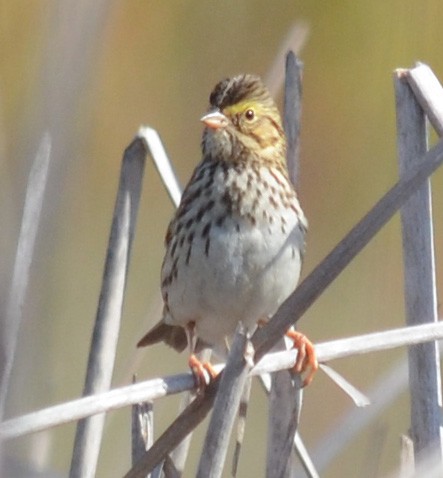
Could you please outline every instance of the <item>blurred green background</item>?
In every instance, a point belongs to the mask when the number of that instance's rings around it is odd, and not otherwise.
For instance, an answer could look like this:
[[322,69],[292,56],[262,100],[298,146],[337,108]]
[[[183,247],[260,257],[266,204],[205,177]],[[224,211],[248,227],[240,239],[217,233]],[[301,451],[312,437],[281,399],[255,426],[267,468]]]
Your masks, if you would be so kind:
[[[142,123],[158,129],[182,183],[186,182],[200,157],[201,114],[207,109],[209,91],[219,79],[241,71],[266,75],[294,23],[303,20],[309,27],[308,39],[300,55],[304,63],[300,198],[310,223],[305,269],[305,276],[397,179],[395,116],[392,71],[398,67],[411,67],[417,60],[424,61],[443,81],[443,4],[440,0],[348,1],[167,1],[92,2],[0,0],[0,262],[1,308],[5,309],[29,170],[43,132],[48,130],[54,139],[54,154],[24,315],[7,414],[13,416],[78,397],[82,392],[122,154]],[[400,224],[398,214],[376,237],[300,321],[300,328],[316,342],[400,326],[404,323],[403,286]],[[133,251],[113,385],[128,384],[135,371],[140,379],[185,371],[187,359],[160,345],[136,356],[134,346],[145,330],[160,317],[159,280],[164,234],[173,208],[152,164],[148,161]],[[399,464],[399,436],[409,428],[409,404],[406,392],[359,436],[322,472],[322,476],[382,476]],[[322,372],[306,393],[300,433],[311,450],[353,405]],[[41,467],[68,472],[75,428],[74,424],[8,443],[7,453]],[[130,464],[130,410],[124,410],[108,415],[97,477],[122,476]],[[259,387],[255,385],[239,476],[264,476],[267,403]],[[338,361],[334,366],[365,392],[390,365],[406,355],[404,349]],[[439,171],[433,177],[436,258],[440,297],[443,266],[443,172]],[[176,410],[177,399],[166,399],[157,405],[157,433],[166,427]],[[187,476],[193,476],[203,434],[198,432]]]

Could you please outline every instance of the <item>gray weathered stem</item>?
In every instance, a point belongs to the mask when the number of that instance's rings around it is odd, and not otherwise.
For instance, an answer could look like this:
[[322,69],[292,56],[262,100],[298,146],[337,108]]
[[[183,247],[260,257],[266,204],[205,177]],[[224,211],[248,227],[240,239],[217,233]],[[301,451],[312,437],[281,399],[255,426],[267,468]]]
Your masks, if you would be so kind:
[[[118,337],[131,248],[140,196],[146,153],[146,149],[144,141],[137,137],[125,151],[123,160],[119,186],[107,254],[100,297],[89,356],[84,392],[85,396],[103,392],[110,388],[115,358]],[[101,414],[78,422],[70,473],[70,478],[92,478],[95,474],[100,447],[105,416]]]
[[[313,462],[297,430],[294,437],[294,445],[293,450],[294,452],[291,457],[292,461],[291,474],[298,476],[295,472],[296,466],[294,462],[294,458],[297,457],[305,473],[308,478],[318,478],[318,474],[316,470]],[[271,380],[272,374],[268,373],[261,373],[260,376],[262,386],[266,393],[269,395],[271,388]],[[269,358],[275,354],[269,353],[264,357],[263,361],[268,361]],[[255,374],[254,370],[257,366],[251,371],[251,375]],[[287,372],[287,367],[283,370]],[[265,369],[268,369],[265,364]],[[267,365],[270,365],[269,361]]]
[[197,474],[197,478],[217,478],[222,476],[230,436],[250,367],[245,360],[246,349],[248,338],[240,322],[235,336],[225,369],[221,377],[220,386],[215,401],[213,411],[204,443]]
[[414,93],[416,99],[420,105],[439,136],[443,136],[443,89],[437,78],[432,71],[427,65],[419,63],[416,67],[404,71],[405,76]]
[[[269,394],[269,413],[266,464],[266,478],[289,476],[291,463],[290,456],[298,421],[291,421],[292,415],[299,417],[300,409],[294,411],[294,404],[301,406],[303,393],[301,388],[295,389],[291,378],[286,370],[275,372],[272,377],[272,385]],[[299,177],[299,139],[301,114],[302,73],[303,64],[291,50],[286,54],[285,75],[284,104],[284,126],[287,142],[287,149],[286,160],[291,181],[296,187]],[[272,350],[286,350],[286,341],[282,338]],[[293,397],[297,397],[295,403]]]
[[[166,152],[163,144],[156,130],[145,126],[140,128],[139,133],[143,137],[146,142],[147,147],[161,179],[168,193],[171,200],[176,208],[180,205],[182,190],[173,169],[172,164]],[[177,447],[171,454],[168,464],[169,470],[173,466],[175,471],[179,473],[183,471],[187,457],[192,437],[190,433]],[[191,391],[186,397],[183,397],[180,407],[180,413],[188,405],[192,399]]]
[[[128,406],[143,401],[153,400],[192,389],[195,385],[192,373],[189,372],[165,378],[158,378],[130,385],[92,396],[88,396],[18,417],[7,420],[0,424],[0,439],[6,439],[15,438],[80,419],[92,415]],[[443,340],[443,321],[436,324],[428,324],[379,332],[317,344],[316,349],[318,358],[320,362],[362,354],[386,350],[406,345],[438,340]],[[258,375],[288,368],[294,365],[297,352],[296,350],[267,354],[251,371],[251,375]],[[197,398],[194,411],[196,415],[201,404],[213,389],[211,388],[204,398]],[[220,372],[223,367],[215,365],[215,369]],[[200,416],[209,411],[204,404],[204,411]]]
[[[191,444],[192,436],[191,432],[170,454],[170,458],[175,467],[179,472],[183,473]],[[191,402],[194,396],[192,389],[189,392],[182,396],[179,407],[179,413],[181,413]]]
[[301,378],[299,374],[291,377],[291,373],[287,370],[283,370],[279,372],[272,374],[272,385],[269,400],[269,431],[266,468],[266,478],[282,478],[291,476],[291,452],[293,448],[295,434],[298,426],[301,407],[302,396],[301,389]]
[[142,457],[145,452],[153,443],[154,426],[153,403],[151,402],[145,402],[137,403],[132,406],[132,424],[131,428],[132,442],[132,464],[134,464]]
[[22,311],[29,279],[29,270],[33,256],[42,205],[47,182],[51,151],[51,138],[47,132],[43,137],[29,175],[21,225],[14,266],[5,319],[1,336],[2,340],[0,354],[1,373],[0,388],[0,420],[3,418],[11,373],[14,361],[22,315]]
[[[410,199],[403,205],[401,210],[405,283],[406,320],[408,325],[437,322],[437,303],[431,201],[430,179],[428,179]],[[410,346],[408,351],[411,406],[411,430],[416,460],[420,453],[431,448],[438,448],[442,454],[442,431],[440,415],[442,406],[439,350],[436,342]],[[394,77],[396,96],[397,124],[397,142],[399,161],[400,177],[404,178],[415,168],[427,149],[426,119],[402,71],[397,71]]]
[[[304,443],[301,438],[299,433],[297,431],[294,438],[294,445],[295,455],[298,459],[302,466],[303,470],[305,474],[308,478],[321,478],[312,460],[310,452],[306,448]],[[291,470],[293,476],[300,476],[296,474],[296,464],[293,463]],[[294,457],[293,460],[294,463]]]
[[150,127],[144,126],[139,129],[139,136],[143,138],[149,151],[153,161],[172,201],[176,208],[178,207],[181,198],[182,190],[175,174],[171,163],[167,155],[162,142],[156,130]]
[[161,436],[146,453],[140,461],[128,471],[124,478],[143,478],[145,474],[149,472],[165,458],[167,454],[177,447],[186,436],[207,416],[213,405],[221,376],[219,375],[205,391],[205,395],[197,398],[187,407],[183,413],[179,415],[173,423]]
[[299,153],[300,143],[299,139],[300,133],[301,115],[302,105],[301,101],[302,93],[302,78],[303,64],[290,50],[286,57],[286,71],[285,82],[284,105],[284,128],[287,140],[287,154],[286,158],[291,182],[296,186],[298,185],[299,175]]
[[237,476],[240,454],[243,444],[244,437],[246,426],[246,421],[249,403],[251,394],[252,382],[252,378],[253,377],[249,376],[246,382],[241,398],[238,412],[237,429],[236,443],[234,452],[233,457],[231,471],[231,476],[235,478]]
[[175,394],[194,389],[195,380],[190,372],[184,374],[150,380],[89,396],[84,397],[65,403],[54,406],[16,418],[10,419],[0,424],[0,438],[4,439],[13,438],[36,432],[65,423],[70,422],[93,415],[132,405],[144,401],[159,399],[167,395]]

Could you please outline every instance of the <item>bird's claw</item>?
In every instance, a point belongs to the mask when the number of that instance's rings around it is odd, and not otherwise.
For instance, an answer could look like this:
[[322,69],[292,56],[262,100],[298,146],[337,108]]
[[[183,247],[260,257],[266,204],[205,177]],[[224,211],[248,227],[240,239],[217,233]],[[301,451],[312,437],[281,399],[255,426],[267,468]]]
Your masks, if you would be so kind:
[[201,362],[193,353],[189,358],[188,364],[194,376],[196,382],[196,386],[199,393],[204,391],[204,390],[217,375],[216,371],[213,367],[210,362]]
[[285,335],[292,340],[294,348],[298,351],[296,360],[292,370],[295,373],[307,373],[303,381],[303,386],[309,385],[312,381],[315,374],[318,369],[318,362],[314,346],[310,340],[302,333],[294,330],[289,330]]

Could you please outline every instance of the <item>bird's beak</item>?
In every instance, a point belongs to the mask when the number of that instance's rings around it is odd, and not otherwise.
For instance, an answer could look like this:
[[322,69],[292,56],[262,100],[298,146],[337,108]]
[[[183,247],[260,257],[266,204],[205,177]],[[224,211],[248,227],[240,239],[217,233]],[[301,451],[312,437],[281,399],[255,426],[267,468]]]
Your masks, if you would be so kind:
[[209,128],[216,130],[224,127],[228,125],[228,121],[225,115],[216,109],[215,111],[210,112],[205,115],[201,118],[201,121]]

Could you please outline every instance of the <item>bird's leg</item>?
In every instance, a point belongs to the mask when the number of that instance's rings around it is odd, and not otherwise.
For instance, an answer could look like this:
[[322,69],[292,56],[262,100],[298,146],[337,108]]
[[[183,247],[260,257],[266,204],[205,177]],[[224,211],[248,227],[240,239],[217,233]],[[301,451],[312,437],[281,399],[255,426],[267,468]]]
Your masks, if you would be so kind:
[[[293,373],[301,373],[308,372],[303,382],[303,386],[309,385],[312,381],[315,374],[319,367],[314,345],[303,333],[299,332],[292,328],[284,334],[292,341],[293,346],[298,352],[295,364],[292,368]],[[265,319],[260,319],[257,323],[258,327],[264,327],[269,321]]]
[[291,329],[286,332],[286,335],[293,343],[294,348],[296,348],[298,352],[295,364],[291,370],[295,373],[307,373],[303,381],[303,386],[306,386],[310,384],[318,368],[318,362],[317,357],[313,343],[302,333],[295,330]]
[[188,364],[196,380],[198,392],[202,392],[212,379],[216,377],[217,373],[209,361],[201,362],[195,354],[195,351],[197,343],[197,337],[195,333],[195,322],[189,322],[185,328],[190,354]]
[[195,354],[191,354],[188,363],[190,368],[193,373],[197,383],[197,387],[199,391],[204,389],[217,375],[217,373],[210,362],[202,362],[197,358]]

